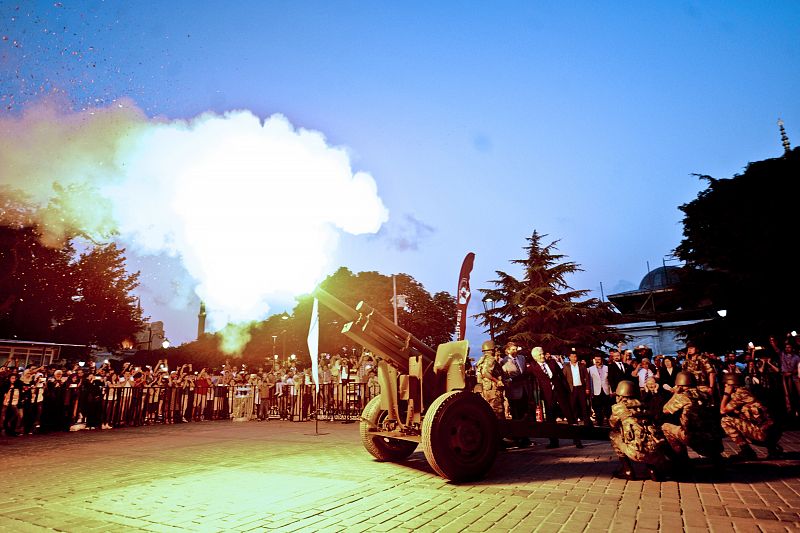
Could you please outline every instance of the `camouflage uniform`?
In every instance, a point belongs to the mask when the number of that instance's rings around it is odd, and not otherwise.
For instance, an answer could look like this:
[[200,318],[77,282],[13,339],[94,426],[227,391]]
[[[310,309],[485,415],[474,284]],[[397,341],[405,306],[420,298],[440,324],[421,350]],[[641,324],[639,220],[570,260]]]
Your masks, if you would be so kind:
[[620,459],[628,458],[633,461],[644,463],[663,473],[669,465],[668,456],[669,448],[661,429],[654,425],[652,419],[647,413],[641,401],[635,398],[619,397],[617,402],[612,407],[609,422],[611,429],[610,437],[612,446]]
[[687,445],[701,455],[716,459],[720,458],[723,447],[718,410],[713,407],[710,394],[698,388],[688,388],[680,392],[675,392],[672,397],[664,406],[663,410],[665,414],[679,416],[680,425],[665,422],[662,426],[662,430],[673,451],[680,456],[685,456]]
[[502,386],[502,369],[500,364],[496,361],[492,352],[486,352],[479,361],[476,366],[477,375],[480,380],[482,388],[482,396],[490,404],[498,419],[505,419],[504,392]]
[[[698,353],[687,359],[682,367],[682,371],[692,374],[695,378],[698,389],[707,393],[711,393],[710,384],[710,374],[716,374],[715,368],[707,356]],[[713,402],[713,395],[711,399]]]
[[721,422],[722,429],[734,443],[740,446],[747,445],[748,441],[754,444],[770,447],[776,444],[780,436],[780,431],[771,419],[766,409],[746,388],[738,387],[733,391],[727,405],[733,408],[733,412],[723,415]]

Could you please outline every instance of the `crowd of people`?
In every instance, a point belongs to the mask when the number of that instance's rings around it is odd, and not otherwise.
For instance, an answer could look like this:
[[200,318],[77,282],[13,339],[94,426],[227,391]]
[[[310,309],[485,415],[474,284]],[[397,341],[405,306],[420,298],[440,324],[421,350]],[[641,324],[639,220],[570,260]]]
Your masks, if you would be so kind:
[[[542,422],[611,426],[612,443],[622,463],[619,475],[633,477],[633,462],[643,462],[652,477],[661,478],[681,469],[688,459],[688,448],[718,464],[722,459],[722,439],[725,434],[740,448],[733,460],[751,460],[757,457],[752,444],[766,447],[768,457],[780,457],[780,429],[800,416],[800,359],[793,334],[784,339],[772,338],[764,348],[749,344],[745,350],[720,354],[700,351],[691,343],[676,356],[654,355],[645,345],[629,350],[616,347],[583,360],[575,350],[566,357],[545,352],[540,346],[527,353],[516,342],[508,342],[501,351],[490,340],[481,345],[482,356],[473,369],[476,388],[500,418],[522,419],[528,416]],[[0,425],[6,436],[84,429],[106,429],[122,426],[224,419],[247,420],[332,418],[343,416],[357,419],[366,402],[379,393],[375,359],[365,350],[358,358],[345,351],[338,355],[322,354],[318,367],[319,392],[315,389],[310,368],[299,368],[293,362],[250,370],[244,364],[194,370],[190,363],[171,370],[167,360],[161,360],[153,367],[125,363],[118,371],[107,361],[99,365],[79,363],[68,368],[55,365],[20,367],[11,359],[0,368]],[[525,447],[531,444],[529,439],[519,438],[503,445]],[[547,448],[560,446],[559,439],[552,437]],[[575,447],[584,447],[580,439],[573,439]]]
[[[594,354],[589,365],[573,350],[567,358],[547,353],[535,346],[528,357],[516,342],[507,342],[502,352],[489,340],[482,345],[482,356],[475,367],[478,389],[500,418],[520,419],[530,415],[541,421],[611,426],[612,443],[622,463],[618,474],[626,478],[634,475],[633,462],[644,462],[651,477],[659,479],[681,470],[688,460],[688,447],[718,465],[722,459],[722,439],[725,434],[740,448],[731,460],[751,460],[758,457],[750,444],[765,446],[769,458],[779,457],[782,451],[778,443],[784,424],[794,421],[800,411],[800,361],[794,335],[789,333],[783,342],[773,336],[765,348],[749,344],[746,350],[721,354],[700,351],[691,343],[676,356],[655,355],[643,344],[632,350],[613,348],[606,354]],[[523,447],[531,444],[527,438],[504,443]],[[559,447],[559,439],[552,437],[547,448]],[[574,439],[576,447],[584,447],[579,439]]]
[[224,419],[243,420],[266,420],[273,418],[292,420],[307,420],[319,415],[332,419],[336,417],[356,417],[367,401],[379,392],[374,360],[367,352],[358,357],[322,354],[318,373],[320,388],[316,395],[310,368],[301,369],[291,361],[268,368],[249,369],[244,364],[232,365],[229,361],[220,368],[203,368],[195,371],[190,363],[171,370],[167,360],[159,360],[154,367],[124,363],[118,371],[108,360],[99,365],[83,362],[68,366],[52,365],[19,367],[17,361],[10,359],[0,368],[0,397],[3,403],[0,412],[0,426],[6,436],[86,429],[110,429],[114,427]]

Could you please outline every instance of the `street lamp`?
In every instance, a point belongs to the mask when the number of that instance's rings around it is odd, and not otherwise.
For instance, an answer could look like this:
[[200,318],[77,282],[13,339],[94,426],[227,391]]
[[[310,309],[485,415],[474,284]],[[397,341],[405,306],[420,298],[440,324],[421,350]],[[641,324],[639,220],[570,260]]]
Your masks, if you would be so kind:
[[273,345],[273,354],[277,360],[277,352],[275,351],[275,347],[276,343],[277,335],[272,335]]
[[162,343],[162,348],[165,349],[169,348],[170,347],[170,343],[168,339],[165,338]]
[[490,334],[492,342],[496,341],[495,340],[495,335],[493,325],[494,316],[493,313],[495,306],[495,301],[491,297],[487,296],[482,299],[483,307],[489,323],[490,329]]

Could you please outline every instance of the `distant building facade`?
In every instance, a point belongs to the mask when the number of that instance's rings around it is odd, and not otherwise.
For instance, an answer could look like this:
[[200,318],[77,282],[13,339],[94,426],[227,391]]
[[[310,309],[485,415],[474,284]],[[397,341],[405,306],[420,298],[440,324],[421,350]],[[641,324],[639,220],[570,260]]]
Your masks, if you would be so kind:
[[685,341],[681,336],[681,328],[711,318],[708,310],[696,310],[682,309],[675,289],[680,281],[680,268],[673,266],[663,266],[652,270],[645,275],[640,284],[638,289],[609,295],[608,299],[622,315],[622,322],[612,326],[630,337],[629,345],[633,347],[643,345],[652,350],[653,354],[675,355],[679,350],[685,348]]

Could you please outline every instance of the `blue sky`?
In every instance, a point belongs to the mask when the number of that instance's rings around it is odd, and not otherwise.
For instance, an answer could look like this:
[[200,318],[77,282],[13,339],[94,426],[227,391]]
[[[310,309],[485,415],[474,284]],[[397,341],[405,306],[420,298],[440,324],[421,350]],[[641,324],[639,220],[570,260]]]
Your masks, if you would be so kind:
[[[203,112],[248,109],[262,117],[282,112],[294,125],[323,132],[331,144],[349,147],[355,169],[371,172],[391,218],[378,237],[344,237],[334,262],[358,271],[408,272],[432,291],[454,291],[461,262],[467,251],[476,252],[473,288],[485,287],[496,269],[508,270],[533,229],[560,240],[559,250],[586,270],[572,279],[574,287],[609,293],[636,287],[649,266],[656,267],[681,239],[679,204],[692,200],[703,185],[692,172],[728,178],[752,161],[781,155],[776,118],[783,117],[791,140],[800,143],[800,4],[793,2],[577,2],[413,2],[395,3],[315,2],[0,2],[0,113],[17,114],[55,87],[73,109],[107,104],[123,96],[133,99],[150,117],[189,118]],[[197,307],[169,308],[179,268],[167,259],[132,259],[132,265],[143,268],[143,305],[152,318],[165,320],[169,338],[184,342],[194,336]],[[467,337],[478,343],[482,333],[473,325]]]

